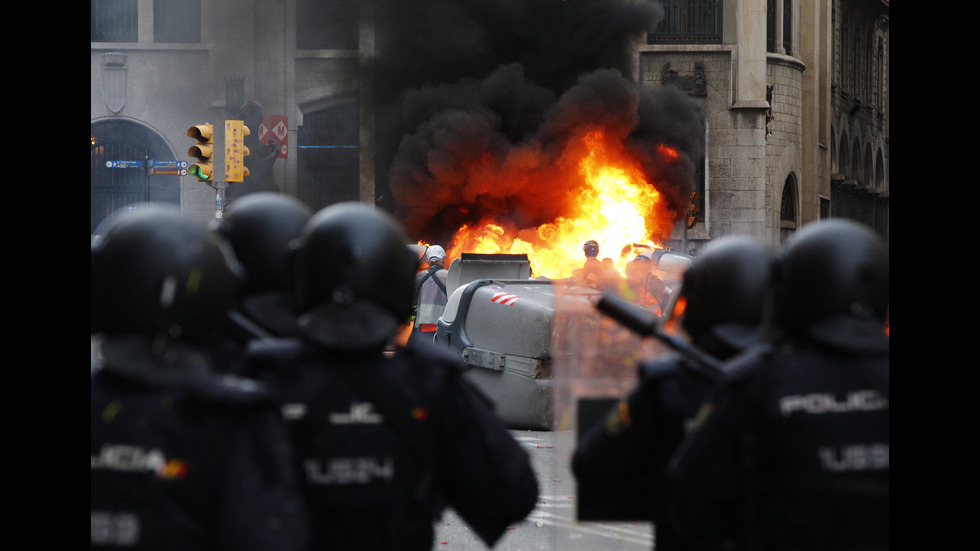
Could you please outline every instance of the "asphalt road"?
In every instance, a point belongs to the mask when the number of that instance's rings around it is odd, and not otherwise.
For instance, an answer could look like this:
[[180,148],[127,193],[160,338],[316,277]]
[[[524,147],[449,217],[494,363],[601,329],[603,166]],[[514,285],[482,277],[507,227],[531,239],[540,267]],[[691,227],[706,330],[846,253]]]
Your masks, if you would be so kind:
[[[650,551],[653,547],[653,531],[651,523],[603,522],[580,522],[576,520],[576,494],[574,478],[570,470],[570,457],[574,449],[575,435],[569,431],[535,431],[511,430],[513,434],[529,453],[539,482],[540,494],[536,508],[525,520],[512,526],[492,549],[499,551]],[[437,551],[477,551],[490,549],[452,511],[448,511],[437,528],[433,549]]]

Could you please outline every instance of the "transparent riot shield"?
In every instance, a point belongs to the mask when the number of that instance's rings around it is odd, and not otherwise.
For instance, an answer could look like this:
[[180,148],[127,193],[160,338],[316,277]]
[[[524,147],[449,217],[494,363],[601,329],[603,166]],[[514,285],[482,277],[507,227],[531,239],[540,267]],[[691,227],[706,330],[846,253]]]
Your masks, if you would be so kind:
[[580,402],[585,401],[585,407],[591,407],[590,403],[606,400],[614,401],[628,394],[638,383],[638,363],[667,352],[668,348],[652,337],[641,337],[599,311],[595,306],[602,294],[592,289],[584,289],[562,282],[556,282],[555,310],[552,331],[552,378],[555,426],[556,430],[573,432],[578,429],[579,417],[589,412],[579,411]]
[[[582,521],[578,509],[583,505],[575,485],[570,465],[580,431],[604,418],[619,399],[629,394],[639,382],[638,370],[640,362],[668,352],[668,348],[652,337],[642,337],[596,309],[595,305],[602,295],[601,291],[556,282],[556,298],[552,332],[552,388],[553,394],[555,462],[549,474],[555,481],[566,480],[572,483],[568,487],[573,493],[567,497],[572,509],[563,516],[584,533],[604,533],[612,548],[635,549],[639,542],[646,542],[647,548],[652,546],[654,528],[649,521],[638,519],[628,521],[604,522]],[[553,548],[560,549],[562,542],[556,541]]]

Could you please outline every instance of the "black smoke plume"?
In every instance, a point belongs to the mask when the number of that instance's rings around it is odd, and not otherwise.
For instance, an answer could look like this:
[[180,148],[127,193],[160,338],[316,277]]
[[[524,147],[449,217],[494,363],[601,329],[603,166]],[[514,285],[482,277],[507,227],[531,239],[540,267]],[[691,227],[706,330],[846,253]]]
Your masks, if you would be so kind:
[[[693,161],[701,155],[703,121],[695,103],[673,85],[642,92],[626,75],[632,74],[632,43],[658,24],[664,13],[660,2],[644,0],[379,0],[375,14],[377,46],[370,70],[377,108],[376,137],[379,205],[395,213],[412,238],[447,244],[460,225],[491,219],[519,229],[538,226],[568,212],[565,202],[572,179],[562,177],[561,154],[583,129],[599,126],[616,135],[639,159],[644,171],[677,211],[682,209],[690,190]],[[682,152],[681,162],[667,163],[656,151],[660,143]]]

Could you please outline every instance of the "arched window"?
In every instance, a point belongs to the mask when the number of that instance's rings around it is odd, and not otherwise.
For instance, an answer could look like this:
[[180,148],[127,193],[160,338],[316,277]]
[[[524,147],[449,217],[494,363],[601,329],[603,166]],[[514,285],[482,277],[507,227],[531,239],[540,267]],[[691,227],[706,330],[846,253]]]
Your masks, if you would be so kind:
[[874,188],[879,191],[884,191],[885,171],[883,155],[883,152],[879,149],[877,153],[875,168],[875,177]]
[[785,180],[781,197],[780,210],[780,220],[783,222],[796,222],[796,192],[795,175],[791,173]]
[[[830,140],[831,152],[831,175],[840,174],[839,161],[840,163],[837,142],[835,139],[831,138]],[[834,134],[833,129],[831,134]]]
[[848,179],[853,179],[860,183],[864,181],[863,166],[859,137],[854,136],[850,157],[850,163],[848,173]]
[[850,152],[849,139],[846,132],[843,132],[840,139],[838,150],[838,173],[846,179],[851,172],[850,159],[849,150]]
[[784,186],[782,191],[780,205],[780,240],[783,241],[795,232],[798,224],[797,217],[797,183],[795,174],[790,173],[784,182]]
[[872,150],[870,144],[866,144],[863,162],[862,175],[862,179],[861,183],[868,188],[873,188],[875,185],[874,177],[875,178]]

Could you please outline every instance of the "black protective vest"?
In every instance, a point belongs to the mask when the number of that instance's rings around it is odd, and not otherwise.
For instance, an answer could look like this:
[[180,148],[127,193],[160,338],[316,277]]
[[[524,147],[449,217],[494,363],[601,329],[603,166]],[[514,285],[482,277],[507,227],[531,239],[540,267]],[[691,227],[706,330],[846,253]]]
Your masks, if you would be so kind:
[[422,550],[432,549],[435,521],[446,506],[452,507],[489,546],[506,530],[507,525],[521,519],[534,508],[538,488],[528,457],[463,376],[457,359],[427,344],[399,349],[393,357],[384,357],[379,350],[343,355],[302,344],[288,357],[275,359],[263,370],[278,390],[277,396],[294,442],[296,465],[311,513],[313,549]]
[[161,382],[108,367],[93,372],[91,394],[91,495],[93,548],[108,549],[227,550],[302,549],[308,536],[301,498],[291,467],[289,444],[279,413],[267,394],[248,382],[235,383],[200,374]]

